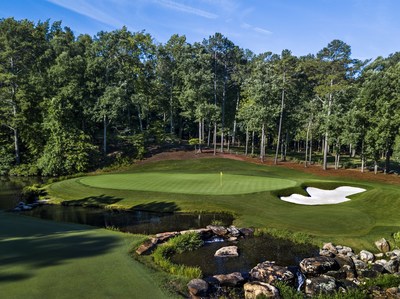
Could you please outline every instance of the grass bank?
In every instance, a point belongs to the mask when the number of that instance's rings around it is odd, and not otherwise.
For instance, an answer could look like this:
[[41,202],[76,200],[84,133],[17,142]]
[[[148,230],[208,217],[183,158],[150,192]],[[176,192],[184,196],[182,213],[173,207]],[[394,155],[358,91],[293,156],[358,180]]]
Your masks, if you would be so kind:
[[49,298],[174,298],[160,287],[163,283],[163,274],[152,271],[130,257],[128,253],[132,245],[141,241],[144,237],[71,224],[51,222],[33,218],[0,212],[0,289],[2,298],[24,299]]
[[[107,207],[130,209],[154,210],[168,212],[209,211],[227,211],[236,215],[235,224],[239,226],[252,226],[260,228],[273,228],[309,234],[321,242],[331,241],[354,247],[356,249],[374,249],[373,242],[382,237],[391,240],[391,234],[400,230],[400,219],[397,212],[400,207],[400,186],[376,182],[369,182],[348,178],[332,177],[328,179],[281,167],[258,165],[239,161],[218,159],[174,160],[137,165],[122,173],[127,179],[131,174],[132,178],[151,176],[161,174],[157,180],[174,176],[213,175],[217,177],[222,171],[224,176],[243,178],[253,178],[258,181],[268,180],[288,183],[271,188],[262,190],[255,188],[252,193],[250,184],[246,192],[233,192],[234,187],[224,194],[202,192],[202,194],[190,194],[183,192],[170,191],[171,182],[164,184],[152,181],[157,187],[153,191],[132,188],[126,189],[113,188],[112,183],[95,185],[96,177],[71,179],[50,185],[47,189],[51,197],[57,202],[68,204],[97,205]],[[314,186],[332,189],[342,185],[347,185],[365,188],[366,192],[352,196],[351,201],[336,205],[305,206],[288,203],[280,200],[278,195],[289,195],[294,192],[304,194],[304,186]],[[198,188],[196,180],[193,180],[184,188]],[[93,184],[85,184],[80,180],[87,180]],[[104,176],[99,176],[97,180],[103,180]],[[203,186],[203,191],[208,188]]]

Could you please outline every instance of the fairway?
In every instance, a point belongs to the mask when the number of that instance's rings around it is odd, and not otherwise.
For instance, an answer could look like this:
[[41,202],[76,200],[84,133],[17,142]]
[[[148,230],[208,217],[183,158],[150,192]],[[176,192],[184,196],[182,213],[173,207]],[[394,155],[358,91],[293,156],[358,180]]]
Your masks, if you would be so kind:
[[197,174],[175,173],[160,173],[152,172],[150,173],[109,174],[111,175],[92,176],[81,178],[79,182],[87,186],[106,189],[113,189],[160,192],[186,194],[209,195],[225,195],[244,194],[275,190],[296,186],[296,181],[286,179],[257,176],[238,175],[215,173]]

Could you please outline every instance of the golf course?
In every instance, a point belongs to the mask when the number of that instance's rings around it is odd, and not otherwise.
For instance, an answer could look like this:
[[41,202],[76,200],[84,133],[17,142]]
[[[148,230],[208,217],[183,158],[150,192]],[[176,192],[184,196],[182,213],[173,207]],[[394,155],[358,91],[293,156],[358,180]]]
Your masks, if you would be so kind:
[[[399,184],[360,179],[350,172],[342,172],[346,175],[322,176],[280,165],[276,166],[210,156],[199,158],[193,154],[193,159],[165,160],[151,160],[135,164],[121,170],[110,172],[98,172],[45,185],[48,199],[55,204],[93,206],[111,209],[182,213],[189,212],[224,212],[234,216],[234,226],[271,230],[283,237],[299,233],[306,236],[318,247],[325,241],[350,246],[356,250],[365,249],[375,251],[374,241],[383,237],[394,245],[393,233],[400,231],[400,220],[398,216],[400,205]],[[5,298],[43,298],[43,293],[49,298],[126,298],[133,294],[131,298],[172,298],[177,295],[170,293],[176,277],[148,266],[151,256],[144,257],[141,264],[130,255],[147,236],[130,234],[78,224],[49,221],[30,217],[2,212],[0,216],[0,289]],[[280,198],[295,194],[308,196],[306,189],[312,187],[324,190],[332,190],[346,186],[366,191],[349,196],[350,200],[338,204],[304,205],[284,201]]]
[[[358,248],[373,249],[373,241],[382,237],[392,240],[391,234],[400,230],[400,220],[396,212],[400,206],[399,185],[368,181],[349,177],[322,177],[280,166],[267,166],[229,159],[215,158],[204,159],[172,160],[140,164],[122,172],[85,176],[62,181],[49,185],[47,189],[49,196],[53,201],[69,205],[95,205],[107,208],[142,210],[163,212],[228,212],[235,216],[234,224],[238,226],[250,226],[258,228],[271,228],[309,234],[322,243],[330,241]],[[362,187],[366,191],[349,197],[350,201],[338,204],[306,206],[282,201],[279,196],[289,196],[294,193],[306,195],[305,189],[310,186],[330,190],[342,186]]]

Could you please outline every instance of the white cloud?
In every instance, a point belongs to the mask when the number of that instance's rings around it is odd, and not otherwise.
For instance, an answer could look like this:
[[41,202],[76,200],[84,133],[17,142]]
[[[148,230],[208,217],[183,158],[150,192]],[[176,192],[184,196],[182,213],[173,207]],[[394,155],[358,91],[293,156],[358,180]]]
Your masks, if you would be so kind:
[[272,32],[268,30],[258,27],[253,27],[253,30],[259,33],[268,35],[272,34]]
[[173,1],[169,0],[156,0],[156,3],[168,8],[186,13],[193,14],[202,17],[210,19],[214,19],[218,18],[218,15],[199,9]]
[[[108,25],[115,27],[122,27],[124,24],[109,14],[107,12],[105,8],[103,9],[98,5],[94,4],[90,4],[88,0],[46,0],[49,2],[88,17]],[[111,3],[107,3],[107,6],[113,5],[112,1],[109,2]],[[99,4],[98,2],[95,3]]]

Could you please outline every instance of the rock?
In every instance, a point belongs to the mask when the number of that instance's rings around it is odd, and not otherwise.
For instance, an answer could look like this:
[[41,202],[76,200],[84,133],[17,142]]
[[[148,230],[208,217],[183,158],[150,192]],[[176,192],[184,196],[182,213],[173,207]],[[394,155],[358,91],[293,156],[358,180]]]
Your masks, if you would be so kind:
[[236,287],[237,286],[244,283],[245,280],[240,272],[233,272],[235,273],[225,274],[215,275],[212,277],[219,281],[219,284],[222,286]]
[[250,228],[239,228],[240,233],[245,236],[253,236],[254,234],[254,229]]
[[238,238],[236,237],[229,237],[227,240],[227,241],[232,242],[234,242],[238,240]]
[[216,257],[235,257],[239,256],[238,249],[238,247],[236,246],[225,246],[227,247],[223,247],[217,250],[214,255]]
[[386,270],[391,274],[396,273],[399,271],[399,260],[396,258],[392,258],[384,265],[383,265]]
[[[353,279],[355,278],[357,273],[355,264],[352,258],[346,255],[342,254],[338,254],[335,258],[340,267],[339,271],[341,274],[346,276],[343,278],[349,279]],[[340,279],[339,278],[333,275],[331,275],[327,273],[327,275],[335,277],[336,279]]]
[[323,256],[319,256],[317,257],[307,258],[303,259],[300,263],[300,267],[303,273],[311,275],[317,275],[322,274],[328,271],[334,271],[339,270],[340,267],[336,260],[332,258]]
[[395,299],[400,298],[400,291],[399,287],[393,287],[389,288],[385,290],[385,294],[387,297],[388,298],[393,299],[391,298]]
[[326,249],[320,249],[319,254],[321,256],[325,256],[333,258],[335,257],[335,254],[330,251]]
[[384,253],[377,253],[379,254],[375,254],[375,258],[380,258],[384,257]]
[[229,226],[231,227],[227,228],[228,232],[228,234],[232,237],[239,237],[241,234],[240,230],[234,226]]
[[384,238],[381,239],[376,241],[375,244],[378,249],[379,250],[384,253],[388,252],[390,249],[390,247],[388,241]]
[[355,267],[357,271],[363,269],[365,269],[367,266],[368,265],[364,262],[358,259],[354,258],[351,260],[353,260]]
[[255,281],[253,282],[249,282],[244,285],[245,299],[255,299],[260,296],[264,296],[268,298],[280,298],[280,296],[279,292],[277,288],[267,283]]
[[377,264],[372,264],[372,266],[357,270],[357,273],[360,278],[375,278],[381,274],[385,272],[387,272],[383,265]]
[[151,240],[147,240],[136,249],[136,253],[139,255],[142,255],[151,252],[155,247],[158,241],[158,239],[156,238],[152,238]]
[[251,279],[272,284],[277,281],[282,281],[289,285],[294,286],[295,281],[295,277],[293,273],[289,271],[287,267],[277,266],[274,262],[268,261],[263,262],[251,269],[250,274]]
[[373,253],[370,252],[365,250],[361,250],[359,256],[360,254],[360,259],[365,262],[373,262],[375,258],[373,254]]
[[325,275],[321,275],[321,276],[310,278],[306,280],[305,293],[309,296],[315,296],[322,293],[323,294],[333,294],[338,288],[338,286],[335,279],[332,277]]
[[228,232],[228,231],[225,227],[221,226],[211,225],[209,225],[205,228],[212,230],[212,231],[215,235],[222,236],[226,235]]
[[193,299],[193,297],[195,298],[207,296],[209,286],[207,282],[201,279],[192,279],[188,284],[187,286],[190,294]]
[[156,238],[158,239],[158,243],[162,243],[165,242],[171,238],[176,236],[180,234],[181,233],[174,231],[176,232],[165,232],[156,234]]
[[333,244],[329,242],[330,243],[324,243],[323,247],[322,248],[322,249],[327,250],[330,252],[334,254],[337,254],[338,253],[337,249]]
[[338,254],[349,255],[349,254],[351,255],[355,254],[353,252],[353,249],[350,247],[345,246],[341,246],[341,248],[338,248]]
[[400,249],[394,249],[393,251],[387,252],[385,253],[387,257],[391,257],[395,256],[396,257],[400,257]]

